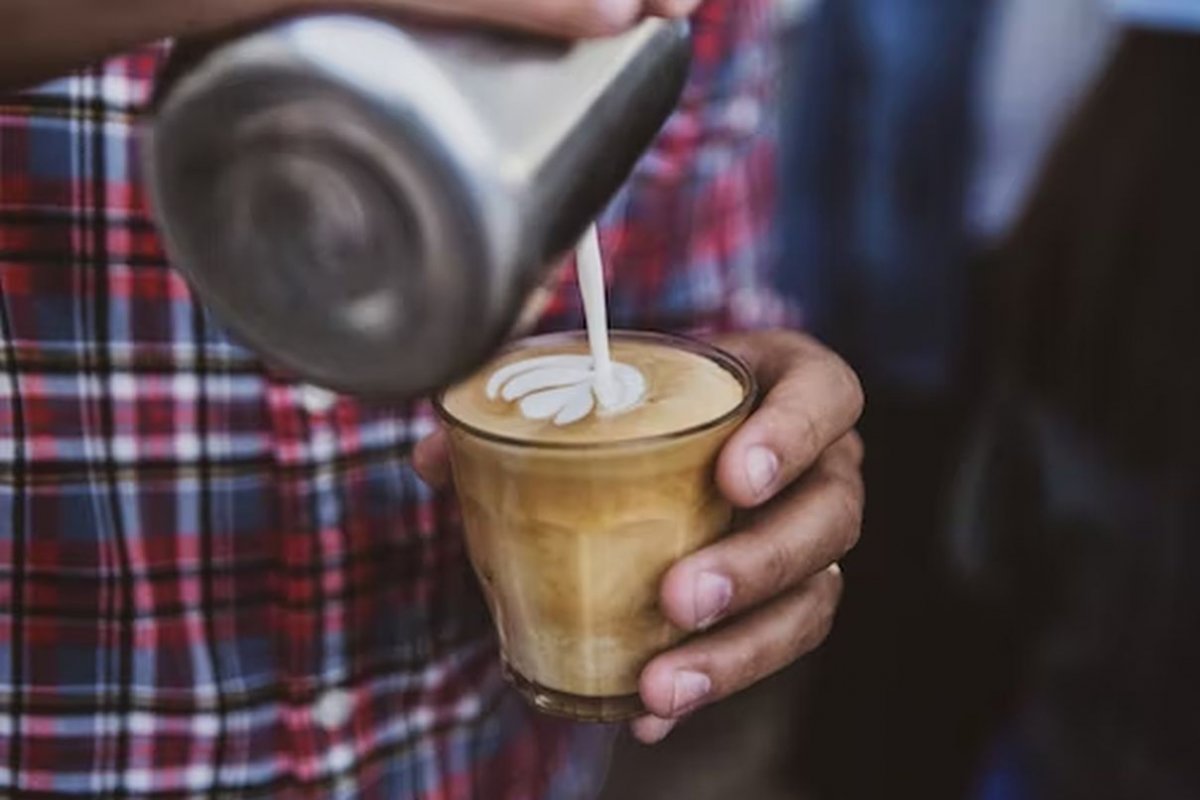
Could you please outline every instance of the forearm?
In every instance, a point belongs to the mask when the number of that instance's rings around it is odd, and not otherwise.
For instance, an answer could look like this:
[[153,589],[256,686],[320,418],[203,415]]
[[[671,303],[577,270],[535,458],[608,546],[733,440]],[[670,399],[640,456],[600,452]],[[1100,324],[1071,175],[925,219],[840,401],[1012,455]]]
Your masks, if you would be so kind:
[[0,89],[27,86],[137,45],[167,37],[201,35],[267,18],[297,5],[297,0],[0,0]]
[[646,15],[687,16],[701,0],[0,0],[0,89],[26,86],[145,42],[164,38],[202,35],[290,12],[332,8],[373,9],[390,12],[405,11],[456,21],[468,21],[522,29],[569,38],[611,34],[624,30]]

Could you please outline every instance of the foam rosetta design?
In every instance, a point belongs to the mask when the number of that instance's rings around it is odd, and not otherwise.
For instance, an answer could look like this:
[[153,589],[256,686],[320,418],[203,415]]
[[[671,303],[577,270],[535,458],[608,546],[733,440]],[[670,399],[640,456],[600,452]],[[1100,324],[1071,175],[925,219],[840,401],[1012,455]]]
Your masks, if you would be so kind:
[[522,415],[531,420],[552,420],[556,425],[565,426],[581,421],[597,410],[600,415],[615,415],[629,410],[641,402],[646,392],[646,381],[640,370],[621,363],[612,363],[612,381],[605,391],[601,391],[592,356],[567,354],[536,357],[515,362],[496,371],[491,377],[486,387],[486,394],[490,400],[502,399],[506,402],[518,402]]

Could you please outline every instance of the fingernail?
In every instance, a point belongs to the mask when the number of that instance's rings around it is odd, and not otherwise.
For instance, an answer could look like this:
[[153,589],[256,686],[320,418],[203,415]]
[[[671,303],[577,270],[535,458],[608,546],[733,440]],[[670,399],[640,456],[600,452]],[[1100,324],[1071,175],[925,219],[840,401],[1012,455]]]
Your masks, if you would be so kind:
[[750,486],[756,497],[762,497],[773,486],[779,471],[779,460],[777,455],[767,447],[758,446],[751,449],[747,455],[746,466],[747,478]]
[[675,673],[673,684],[673,693],[671,709],[673,716],[679,716],[691,710],[703,700],[712,689],[712,681],[708,676],[702,673],[691,671],[680,671]]
[[700,630],[704,629],[712,625],[729,609],[733,595],[733,586],[731,581],[725,576],[710,572],[703,572],[696,578],[694,598],[694,628]]
[[652,715],[647,715],[634,721],[633,726],[634,735],[644,744],[651,745],[660,743],[670,734],[677,724],[676,720],[663,719]]
[[595,6],[605,25],[611,27],[614,31],[618,31],[630,25],[636,20],[642,4],[633,0],[602,0]]
[[694,0],[665,0],[660,4],[662,13],[669,17],[674,17],[687,15],[694,11],[697,4]]

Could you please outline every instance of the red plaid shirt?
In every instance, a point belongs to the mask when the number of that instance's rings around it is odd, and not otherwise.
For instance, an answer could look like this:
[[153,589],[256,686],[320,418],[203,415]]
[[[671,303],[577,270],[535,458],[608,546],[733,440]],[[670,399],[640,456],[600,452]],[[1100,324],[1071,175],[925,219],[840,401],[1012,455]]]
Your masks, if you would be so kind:
[[[608,730],[560,723],[533,713],[503,685],[489,623],[464,556],[452,501],[430,494],[405,459],[430,419],[421,407],[377,408],[324,394],[266,369],[202,309],[164,258],[140,185],[136,115],[150,94],[161,51],[152,49],[116,59],[42,88],[0,99],[0,794],[22,796],[520,799],[583,796],[601,781]],[[731,328],[780,320],[784,310],[764,284],[772,170],[769,0],[707,3],[696,18],[696,66],[683,108],[605,219],[615,317],[622,326]],[[547,325],[578,325],[574,288],[566,285]]]

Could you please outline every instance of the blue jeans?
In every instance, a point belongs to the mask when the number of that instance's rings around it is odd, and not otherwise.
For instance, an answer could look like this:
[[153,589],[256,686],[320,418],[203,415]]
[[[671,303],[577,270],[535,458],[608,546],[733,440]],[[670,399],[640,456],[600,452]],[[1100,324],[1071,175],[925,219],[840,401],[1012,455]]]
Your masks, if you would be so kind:
[[803,39],[785,124],[780,280],[805,308],[807,327],[848,356],[870,385],[919,394],[935,394],[948,387],[962,353],[969,280],[965,264],[969,253],[963,211],[970,155],[972,87],[989,0],[957,0],[949,4],[923,0],[826,0],[817,10]]

